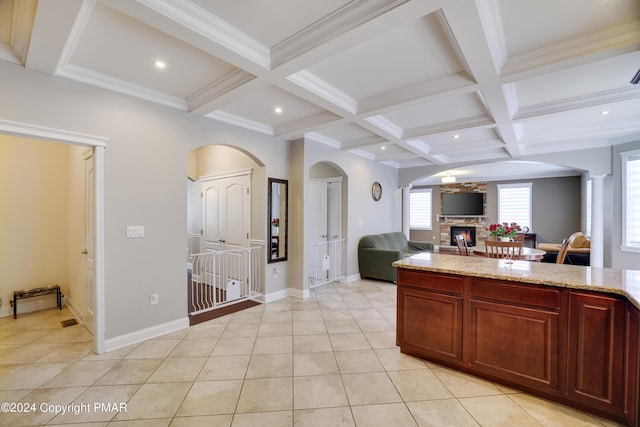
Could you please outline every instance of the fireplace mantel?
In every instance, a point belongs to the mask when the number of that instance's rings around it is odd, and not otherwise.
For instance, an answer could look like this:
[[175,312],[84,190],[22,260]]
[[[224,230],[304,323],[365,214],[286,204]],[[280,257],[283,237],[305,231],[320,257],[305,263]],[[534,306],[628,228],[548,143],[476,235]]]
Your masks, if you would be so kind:
[[482,225],[483,220],[487,220],[487,215],[450,215],[438,214],[437,216],[437,220],[440,221],[440,218],[444,218],[445,222],[443,223],[448,224],[448,219],[451,218],[465,218],[469,219],[471,218],[478,219],[478,225]]

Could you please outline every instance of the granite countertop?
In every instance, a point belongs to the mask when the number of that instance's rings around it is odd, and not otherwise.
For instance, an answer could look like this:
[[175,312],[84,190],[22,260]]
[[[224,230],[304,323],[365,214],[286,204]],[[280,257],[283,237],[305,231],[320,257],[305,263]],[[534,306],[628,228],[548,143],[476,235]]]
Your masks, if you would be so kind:
[[602,268],[524,261],[514,261],[509,265],[506,260],[481,257],[463,257],[456,255],[450,255],[431,253],[422,253],[394,262],[394,266],[400,268],[455,274],[486,278],[508,280],[518,282],[587,290],[624,296],[640,310],[640,270],[627,270],[607,268]]

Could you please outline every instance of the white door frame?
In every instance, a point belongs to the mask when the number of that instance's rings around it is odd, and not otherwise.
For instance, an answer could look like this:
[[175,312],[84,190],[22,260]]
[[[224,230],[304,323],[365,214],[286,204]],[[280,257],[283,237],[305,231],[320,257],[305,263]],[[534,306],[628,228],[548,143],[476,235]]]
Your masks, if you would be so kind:
[[105,225],[104,210],[104,165],[105,159],[104,152],[108,139],[96,136],[81,134],[76,132],[11,121],[0,119],[0,133],[15,136],[46,141],[70,144],[89,147],[94,149],[94,228],[94,241],[95,269],[94,273],[95,295],[94,308],[95,312],[94,335],[94,352],[98,354],[105,352],[105,267],[104,263],[105,257],[104,242],[105,236],[104,229]]

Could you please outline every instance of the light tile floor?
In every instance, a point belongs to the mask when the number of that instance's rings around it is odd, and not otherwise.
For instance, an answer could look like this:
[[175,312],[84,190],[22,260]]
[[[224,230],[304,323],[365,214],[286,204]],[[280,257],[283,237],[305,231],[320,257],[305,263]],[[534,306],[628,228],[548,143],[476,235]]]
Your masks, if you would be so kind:
[[[0,319],[0,402],[12,402],[15,410],[25,407],[36,411],[17,413],[0,413],[0,425],[4,427],[75,424],[90,426],[383,426],[610,426],[614,423],[400,353],[395,344],[396,286],[382,282],[359,281],[347,284],[328,284],[312,290],[310,299],[302,300],[290,298],[255,307],[129,347],[99,355],[92,353],[92,337],[83,326],[62,327],[59,321],[71,318],[70,311],[54,309]],[[68,412],[55,414],[63,408]]]

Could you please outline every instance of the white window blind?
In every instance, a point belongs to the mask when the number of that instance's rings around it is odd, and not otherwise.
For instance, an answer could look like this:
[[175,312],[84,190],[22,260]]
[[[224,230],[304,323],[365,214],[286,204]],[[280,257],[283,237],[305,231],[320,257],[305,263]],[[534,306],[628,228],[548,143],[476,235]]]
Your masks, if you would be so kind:
[[409,220],[411,229],[432,229],[432,189],[412,189],[410,192],[410,200],[409,204],[410,216]]
[[623,250],[628,250],[636,252],[640,252],[640,150],[636,150],[631,152],[621,153],[622,157],[623,200],[623,225],[622,230],[623,234],[622,238],[623,246]]
[[500,184],[497,186],[498,190],[498,222],[503,223],[505,222],[510,223],[515,222],[522,227],[527,227],[532,228],[531,213],[532,183],[518,183],[516,184]]

